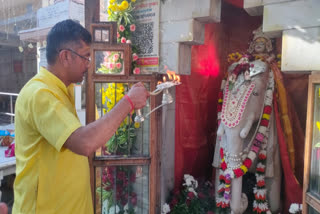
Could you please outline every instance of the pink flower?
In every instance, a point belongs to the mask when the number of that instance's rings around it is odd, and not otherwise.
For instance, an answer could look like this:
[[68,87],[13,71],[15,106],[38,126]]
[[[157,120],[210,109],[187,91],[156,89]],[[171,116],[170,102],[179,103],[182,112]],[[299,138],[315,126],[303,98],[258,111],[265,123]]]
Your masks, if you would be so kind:
[[127,40],[126,43],[131,44],[131,40]]
[[140,68],[136,67],[133,71],[134,74],[140,74]]
[[133,56],[133,61],[135,61],[139,58],[137,54],[135,53],[133,53],[132,58]]
[[130,27],[130,31],[133,31],[131,32],[135,31],[136,27],[135,24],[131,24]]
[[131,203],[134,207],[137,203],[137,194],[133,192],[131,195]]
[[122,65],[120,64],[122,63],[116,63],[116,67],[119,69],[120,69]]
[[121,37],[120,36],[120,33],[118,31],[117,33],[117,38]]
[[207,214],[214,214],[214,212],[210,211],[208,211]]
[[123,32],[125,29],[126,28],[122,25],[119,26],[119,31]]
[[103,65],[107,68],[109,68],[109,63],[108,62],[104,62]]
[[125,177],[125,173],[122,171],[118,171],[117,174],[117,178],[121,180],[123,180]]
[[121,43],[126,43],[126,38],[124,37],[121,38]]
[[104,59],[105,62],[109,62],[109,60],[108,56],[105,56]]
[[175,198],[174,197],[170,204],[172,208],[173,207],[178,203],[178,200]]
[[112,69],[116,66],[115,65],[114,63],[110,63],[109,66],[110,69]]
[[116,61],[119,59],[119,54],[114,54],[113,58],[115,62]]
[[258,140],[261,142],[263,141],[264,137],[264,135],[260,133],[257,133],[256,138]]
[[188,194],[188,198],[190,198],[192,200],[195,196],[193,192],[188,192],[187,196]]

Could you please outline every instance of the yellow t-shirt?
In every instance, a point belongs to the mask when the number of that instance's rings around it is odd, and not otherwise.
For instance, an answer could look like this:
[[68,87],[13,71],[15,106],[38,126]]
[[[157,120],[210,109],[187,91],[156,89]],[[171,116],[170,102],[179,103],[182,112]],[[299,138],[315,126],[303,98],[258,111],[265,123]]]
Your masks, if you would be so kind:
[[40,72],[25,85],[21,91],[16,102],[15,119],[15,142],[16,164],[16,177],[14,185],[14,199],[13,214],[92,214],[93,212],[90,182],[90,175],[88,158],[84,156],[78,155],[63,147],[63,145],[67,139],[81,124],[77,116],[74,104],[73,85],[67,88],[62,81],[50,72],[43,68],[41,68]]

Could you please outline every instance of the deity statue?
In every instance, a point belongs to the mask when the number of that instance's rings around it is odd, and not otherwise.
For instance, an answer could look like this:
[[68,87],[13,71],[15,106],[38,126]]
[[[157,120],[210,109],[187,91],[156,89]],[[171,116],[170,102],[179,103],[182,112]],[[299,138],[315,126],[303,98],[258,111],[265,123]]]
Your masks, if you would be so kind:
[[231,207],[231,213],[240,214],[244,212],[248,205],[248,200],[246,195],[242,191],[243,175],[250,171],[255,173],[256,177],[256,184],[253,190],[255,196],[255,200],[253,204],[253,213],[269,213],[279,211],[280,203],[280,194],[281,172],[280,158],[272,103],[273,99],[274,79],[272,71],[270,70],[269,63],[276,57],[272,53],[272,42],[261,30],[257,30],[249,47],[248,52],[228,68],[228,78],[222,82],[221,91],[219,95],[218,121],[219,125],[217,133],[217,139],[213,166],[217,168],[216,173],[216,205],[222,209]]

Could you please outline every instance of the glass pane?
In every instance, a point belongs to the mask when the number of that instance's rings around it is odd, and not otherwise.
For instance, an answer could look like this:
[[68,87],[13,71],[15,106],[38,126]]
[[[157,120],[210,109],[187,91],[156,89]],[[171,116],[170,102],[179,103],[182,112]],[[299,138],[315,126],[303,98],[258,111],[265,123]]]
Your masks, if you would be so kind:
[[318,212],[310,206],[308,206],[308,214],[320,214],[319,212]]
[[102,40],[101,35],[101,30],[99,29],[94,29],[94,41],[100,42]]
[[109,30],[103,29],[94,29],[94,41],[99,42],[109,42]]
[[[150,120],[148,116],[143,123],[135,123],[134,120],[137,112],[133,112],[132,115],[127,116],[111,139],[104,146],[96,152],[96,157],[103,156],[117,155],[122,156],[149,156],[150,129]],[[111,110],[123,97],[128,91],[132,84],[124,83],[95,83],[95,100],[97,112],[97,118],[101,117]],[[141,109],[143,115],[150,111],[150,105],[146,105],[145,109]],[[150,90],[150,85],[145,83],[146,90]]]
[[123,51],[96,51],[95,54],[95,63],[96,73],[107,74],[124,74],[124,55]]
[[102,41],[105,42],[109,42],[109,30],[102,30]]
[[315,86],[314,109],[313,125],[314,123],[313,131],[312,148],[311,159],[311,163],[310,176],[309,189],[310,193],[316,197],[316,198],[320,199],[320,182],[319,178],[320,174],[320,166],[319,162],[320,158],[320,118],[320,104],[319,93],[320,85],[318,84],[316,85]]
[[96,195],[95,202],[96,214],[116,214],[120,213],[141,214],[149,214],[149,166],[109,166],[107,167],[99,167],[95,169],[96,188],[95,189]]

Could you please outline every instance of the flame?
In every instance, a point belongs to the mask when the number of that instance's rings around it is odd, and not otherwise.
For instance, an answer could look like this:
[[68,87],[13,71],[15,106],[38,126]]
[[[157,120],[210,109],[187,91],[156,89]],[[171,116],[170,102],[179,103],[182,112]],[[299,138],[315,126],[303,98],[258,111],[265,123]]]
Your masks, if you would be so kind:
[[180,82],[180,76],[179,75],[175,76],[177,77],[177,82]]
[[158,81],[157,84],[158,85],[162,83],[161,81]]
[[175,74],[175,72],[173,71],[167,70],[167,72],[166,72],[168,76],[169,80],[174,80]]
[[175,81],[180,82],[180,76],[175,74],[175,71],[167,70],[167,73],[169,80],[173,80],[175,83]]
[[166,78],[167,77],[163,76],[163,82],[166,82]]

